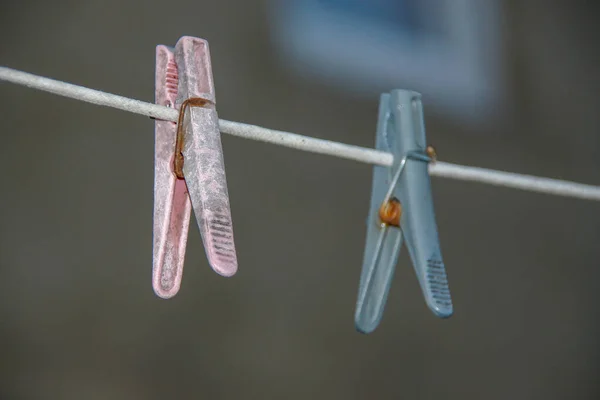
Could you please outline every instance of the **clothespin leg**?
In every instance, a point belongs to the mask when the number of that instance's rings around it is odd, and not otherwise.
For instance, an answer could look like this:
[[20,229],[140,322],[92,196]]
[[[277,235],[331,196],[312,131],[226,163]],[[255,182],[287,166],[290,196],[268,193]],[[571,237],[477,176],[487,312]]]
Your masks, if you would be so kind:
[[[386,302],[394,275],[395,267],[402,242],[402,234],[400,230],[394,230],[384,225],[378,228],[379,232],[375,234],[376,240],[373,245],[368,247],[365,253],[373,256],[369,259],[364,261],[368,266],[362,270],[355,316],[355,325],[357,330],[362,333],[370,333],[378,326],[382,318]],[[388,235],[391,237],[386,241]]]
[[[391,168],[376,166],[373,173],[373,184],[367,226],[366,244],[363,259],[363,265],[362,269],[355,315],[355,326],[358,331],[364,333],[371,333],[378,325],[382,317],[402,244],[402,231],[396,227],[390,227],[382,223],[379,214],[384,200],[390,198],[390,188],[395,177]],[[381,95],[376,141],[376,148],[380,150],[389,151],[385,133],[388,127],[389,108],[388,110],[389,95]]]
[[[175,123],[168,121],[155,120],[155,162],[153,252],[153,289],[158,296],[164,298],[173,297],[179,290],[182,278],[191,211],[191,205],[185,180],[176,178],[173,168],[177,127]],[[168,47],[160,45],[156,50],[156,104],[175,107],[178,83],[178,75],[173,52]]]
[[180,107],[188,99],[204,100],[194,103],[201,105],[189,107],[182,120],[184,133],[182,152],[184,161],[183,172],[189,192],[193,208],[203,241],[209,263],[216,272],[224,276],[231,276],[237,272],[237,257],[234,243],[232,222],[219,127],[219,122],[215,106],[215,98],[208,42],[201,39],[190,37],[181,37],[175,48],[175,56],[179,71],[179,81],[177,103]]
[[405,166],[398,180],[396,196],[402,205],[403,210],[400,227],[404,233],[407,248],[427,305],[437,317],[446,318],[452,315],[453,309],[445,267],[442,259],[434,208],[428,167],[431,160],[426,140],[422,101],[420,93],[404,90],[393,90],[390,97],[390,122],[395,127],[396,137],[393,151],[397,157],[406,157]]

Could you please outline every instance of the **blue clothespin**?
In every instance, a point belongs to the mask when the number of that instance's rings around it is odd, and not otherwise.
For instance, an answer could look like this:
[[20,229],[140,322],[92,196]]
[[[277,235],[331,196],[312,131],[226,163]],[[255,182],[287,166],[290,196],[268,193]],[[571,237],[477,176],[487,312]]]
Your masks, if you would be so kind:
[[394,165],[390,168],[374,166],[373,185],[367,231],[367,237],[355,316],[356,329],[363,333],[371,333],[381,320],[402,243],[404,239],[427,304],[434,314],[442,318],[451,317],[453,310],[444,264],[442,260],[434,212],[428,168],[428,163],[435,160],[435,150],[426,144],[421,95],[416,92],[404,90],[394,90],[389,94],[381,94],[376,141],[376,149],[394,154]]

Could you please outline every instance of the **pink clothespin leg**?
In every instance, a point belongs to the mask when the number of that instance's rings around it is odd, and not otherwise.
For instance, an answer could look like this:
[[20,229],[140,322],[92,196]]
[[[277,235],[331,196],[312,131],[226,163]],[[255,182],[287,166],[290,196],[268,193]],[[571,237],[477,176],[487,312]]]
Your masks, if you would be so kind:
[[156,294],[164,298],[170,298],[178,292],[181,283],[190,215],[193,206],[209,263],[216,272],[224,276],[233,276],[237,270],[237,260],[233,237],[232,223],[220,136],[218,118],[215,108],[215,97],[208,43],[200,38],[182,37],[178,42],[174,52],[166,46],[158,46],[156,52],[156,103],[180,109],[179,123],[155,120],[154,252],[153,259],[153,287]]
[[[170,298],[178,292],[181,283],[191,210],[191,205],[185,180],[177,178],[174,172],[174,162],[177,128],[177,124],[169,121],[155,120],[155,168],[154,201],[153,286],[155,293],[162,298]],[[175,108],[178,88],[178,72],[173,52],[167,46],[159,45],[156,49],[156,67],[155,100],[156,104]]]

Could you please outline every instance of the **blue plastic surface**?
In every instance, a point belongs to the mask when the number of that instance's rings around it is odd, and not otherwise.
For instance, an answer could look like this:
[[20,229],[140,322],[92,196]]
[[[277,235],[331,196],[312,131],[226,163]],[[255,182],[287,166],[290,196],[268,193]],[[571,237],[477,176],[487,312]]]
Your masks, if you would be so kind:
[[382,317],[403,240],[406,245],[427,304],[434,314],[442,318],[450,317],[454,313],[444,264],[442,260],[435,217],[427,162],[409,157],[391,196],[400,201],[402,208],[400,228],[382,224],[379,218],[379,210],[403,158],[413,153],[422,154],[421,158],[425,159],[426,141],[421,96],[417,91],[394,90],[389,94],[381,95],[375,148],[394,154],[395,162],[392,168],[374,166],[372,195],[367,226],[367,237],[355,316],[356,329],[363,333],[370,333],[377,327]]

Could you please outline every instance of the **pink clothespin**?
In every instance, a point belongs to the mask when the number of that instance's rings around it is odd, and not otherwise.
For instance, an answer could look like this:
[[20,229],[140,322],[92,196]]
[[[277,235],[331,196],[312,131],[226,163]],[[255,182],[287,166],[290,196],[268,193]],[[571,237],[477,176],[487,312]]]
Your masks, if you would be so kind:
[[156,103],[181,110],[178,123],[156,120],[155,127],[154,241],[153,248],[153,287],[156,294],[163,298],[170,298],[178,292],[181,283],[191,210],[193,207],[210,266],[220,275],[231,276],[237,272],[237,260],[233,237],[232,223],[217,112],[215,108],[215,96],[208,42],[202,39],[190,37],[181,37],[173,50],[160,44],[156,50]]

